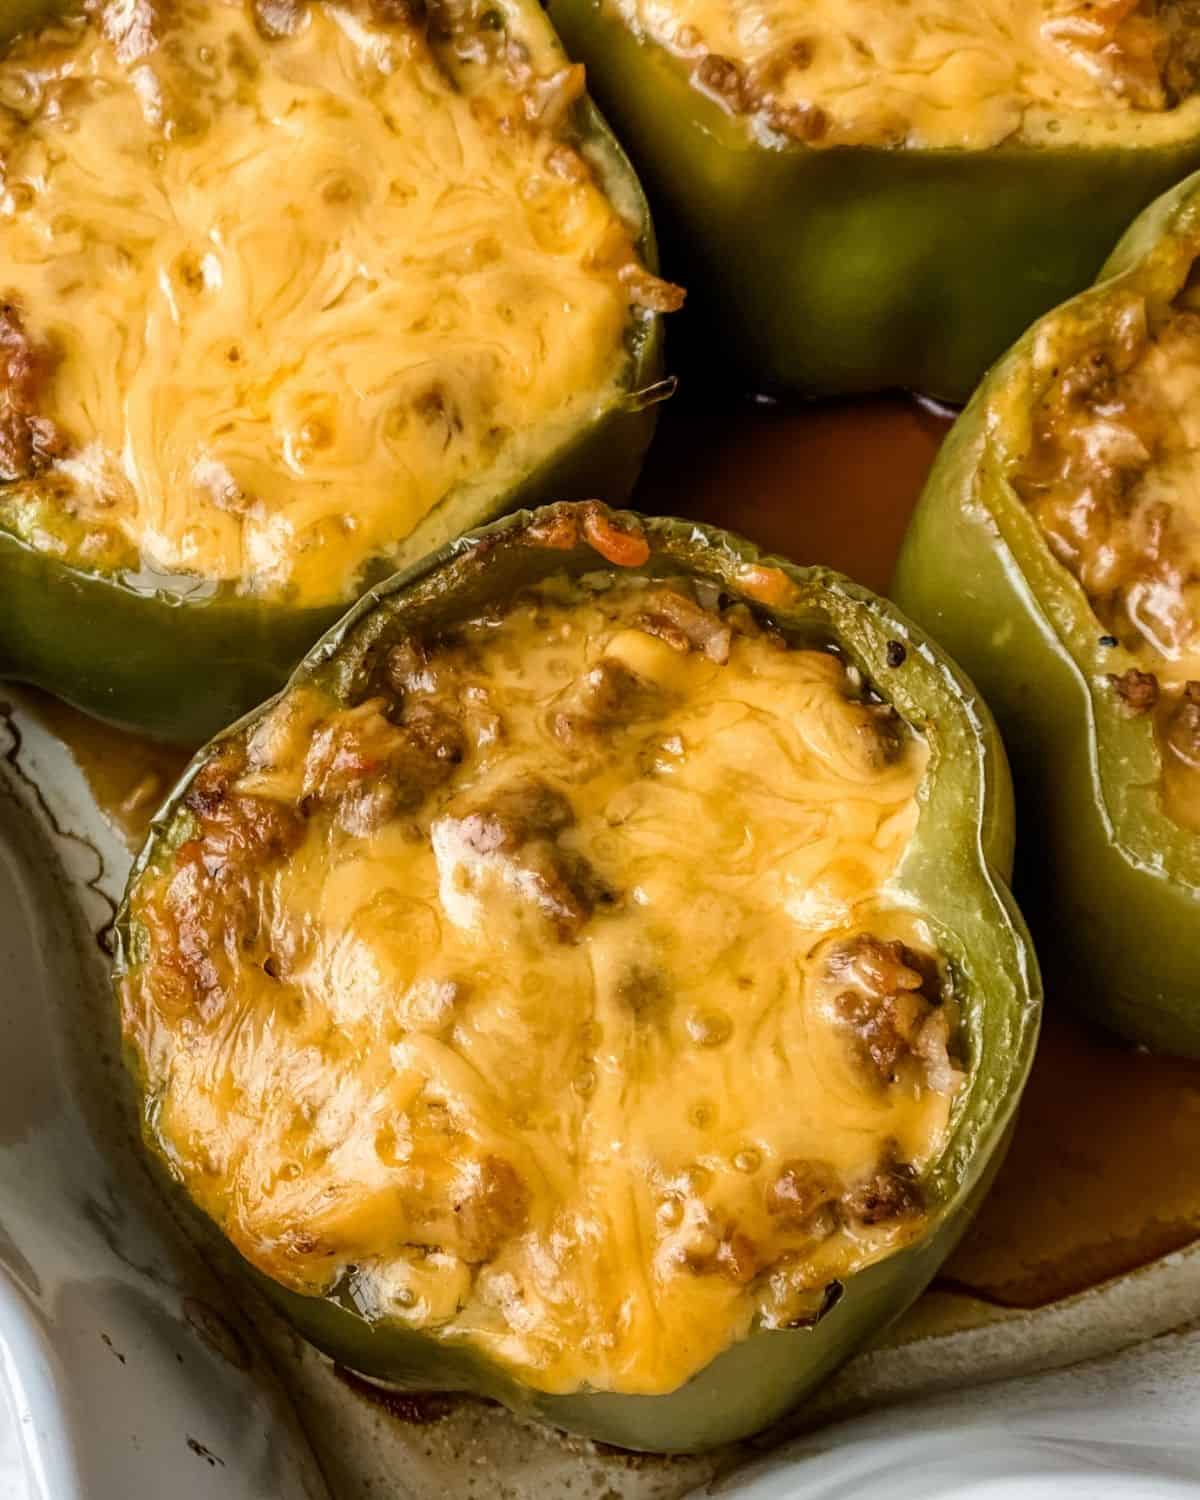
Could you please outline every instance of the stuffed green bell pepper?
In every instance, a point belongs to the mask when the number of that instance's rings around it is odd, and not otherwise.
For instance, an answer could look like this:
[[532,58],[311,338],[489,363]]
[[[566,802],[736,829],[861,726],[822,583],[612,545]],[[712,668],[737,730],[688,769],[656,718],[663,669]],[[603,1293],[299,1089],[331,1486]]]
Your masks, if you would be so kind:
[[1058,961],[1080,1006],[1123,1036],[1159,1050],[1200,1057],[1200,426],[1200,177],[1193,177],[1147,210],[1122,241],[1096,286],[1042,319],[995,368],[947,440],[906,540],[896,581],[897,597],[971,672],[1001,720],[1026,806],[1029,883],[1047,953]]
[[998,1162],[1031,1060],[1040,1006],[1036,962],[1004,882],[1012,851],[1012,799],[998,734],[965,678],[890,606],[832,573],[772,561],[723,533],[585,504],[527,512],[466,537],[371,592],[309,656],[282,693],[202,750],[155,825],[119,915],[117,983],[124,1035],[150,1147],[194,1208],[220,1228],[302,1333],[352,1370],[400,1386],[480,1392],[566,1429],[638,1450],[697,1450],[750,1434],[784,1413],[918,1294],[958,1236]]
[[372,0],[73,0],[11,38],[0,55],[0,265],[0,675],[32,681],[109,720],[174,740],[197,743],[279,687],[302,654],[369,584],[462,530],[537,496],[626,495],[653,427],[646,389],[659,378],[659,317],[681,294],[655,277],[652,231],[637,181],[534,0],[419,6]]
[[965,400],[989,364],[1041,313],[1089,283],[1124,225],[1157,194],[1200,165],[1200,7],[1192,0],[993,0],[964,6],[961,0],[821,0],[549,0],[549,12],[569,51],[588,66],[589,84],[635,160],[656,209],[667,265],[685,279],[704,330],[714,327],[757,388],[820,395],[906,386],[951,401]]

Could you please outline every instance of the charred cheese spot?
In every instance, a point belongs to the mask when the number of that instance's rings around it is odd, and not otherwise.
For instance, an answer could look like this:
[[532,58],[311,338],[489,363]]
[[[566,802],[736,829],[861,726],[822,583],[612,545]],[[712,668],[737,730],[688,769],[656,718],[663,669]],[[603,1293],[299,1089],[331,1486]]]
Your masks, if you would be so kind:
[[1200,828],[1200,773],[1188,745],[1193,708],[1189,697],[1200,674],[1200,313],[1192,308],[1196,293],[1186,287],[1172,307],[1152,313],[1143,299],[1130,291],[1113,295],[1100,327],[1084,332],[1057,318],[1047,321],[1037,360],[1050,371],[1047,387],[1035,406],[1028,450],[1013,472],[1014,487],[1040,526],[1052,553],[1080,582],[1096,615],[1097,630],[1121,652],[1121,669],[1106,673],[1105,684],[1120,715],[1131,719],[1152,715],[1163,752],[1165,805],[1185,825]]
[[993,0],[965,5],[958,0],[905,4],[893,0],[612,0],[628,23],[674,52],[691,71],[693,85],[732,114],[751,116],[760,129],[814,146],[865,145],[923,148],[987,148],[1013,138],[1046,145],[1102,141],[1120,120],[1123,143],[1147,144],[1194,135],[1200,120],[1197,80],[1200,75],[1200,7],[1192,0]]
[[[364,568],[389,554],[448,495],[503,492],[609,404],[627,365],[633,295],[623,278],[635,256],[623,215],[563,135],[580,79],[546,41],[510,34],[494,9],[302,0],[255,5],[243,0],[93,0],[87,10],[15,42],[0,61],[0,148],[5,172],[0,207],[0,471],[0,524],[87,565],[220,582],[303,607],[349,599]],[[562,175],[564,152],[578,169]]]
[[[123,1026],[142,1059],[155,1139],[191,1195],[266,1274],[310,1294],[341,1286],[364,1312],[480,1349],[534,1388],[657,1393],[674,1389],[753,1327],[810,1323],[841,1278],[912,1241],[928,1222],[922,1178],[943,1147],[963,1067],[960,1019],[927,923],[898,899],[892,883],[915,831],[928,748],[904,723],[882,712],[837,653],[789,645],[741,605],[723,609],[679,581],[587,585],[553,578],[513,604],[438,637],[378,648],[374,695],[346,708],[313,684],[294,689],[196,780],[177,850],[141,879],[131,909],[145,955],[123,980]],[[378,819],[359,818],[361,790],[399,784],[403,795]],[[430,718],[453,729],[451,756],[444,736],[413,732]]]

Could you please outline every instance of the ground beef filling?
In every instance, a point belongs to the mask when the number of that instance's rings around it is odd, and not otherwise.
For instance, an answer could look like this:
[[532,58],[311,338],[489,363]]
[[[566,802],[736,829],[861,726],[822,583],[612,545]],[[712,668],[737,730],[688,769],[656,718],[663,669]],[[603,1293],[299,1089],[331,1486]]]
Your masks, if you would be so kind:
[[[360,702],[337,705],[314,685],[291,690],[250,733],[228,740],[190,786],[174,852],[141,880],[132,907],[143,958],[123,983],[124,1028],[147,1068],[155,1138],[191,1193],[260,1269],[302,1292],[341,1287],[366,1313],[478,1345],[542,1389],[671,1390],[752,1326],[804,1327],[835,1299],[840,1279],[918,1236],[930,1210],[922,1180],[941,1147],[964,1072],[957,1001],[926,924],[881,897],[915,826],[924,746],[833,651],[794,647],[750,609],[679,580],[590,585],[557,580],[449,631],[375,647]],[[640,541],[595,517],[596,541],[612,554]]]
[[1193,711],[1200,692],[1200,315],[1182,305],[1151,327],[1143,300],[1130,295],[1115,299],[1107,324],[1111,337],[1063,364],[1035,410],[1030,451],[1012,478],[1015,488],[1038,522],[1054,555],[1080,581],[1096,613],[1103,646],[1133,664],[1119,664],[1108,676],[1108,690],[1123,716],[1153,716],[1163,753],[1166,805],[1181,822],[1200,828],[1200,799]]
[[31,340],[26,330],[19,310],[9,302],[0,306],[0,480],[10,481],[30,478],[46,469],[65,449],[63,436],[53,421],[39,411],[40,398],[52,373],[54,360],[50,349]]

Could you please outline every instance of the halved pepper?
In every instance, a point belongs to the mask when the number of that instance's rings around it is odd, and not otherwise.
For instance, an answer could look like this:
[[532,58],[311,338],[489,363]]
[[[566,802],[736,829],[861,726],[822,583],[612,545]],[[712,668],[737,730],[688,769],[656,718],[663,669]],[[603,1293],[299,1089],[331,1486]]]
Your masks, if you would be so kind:
[[[1012,859],[1012,800],[1003,750],[985,706],[948,658],[889,604],[828,570],[795,568],[722,531],[587,505],[528,511],[466,536],[373,590],[312,650],[283,693],[204,748],[166,804],[135,866],[117,924],[116,982],[148,1146],[178,1188],[233,1237],[260,1287],[310,1341],[352,1370],[399,1387],[477,1392],[568,1430],[633,1449],[691,1452],[749,1435],[782,1415],[915,1298],[960,1236],[1001,1160],[1035,1044],[1041,1001],[1036,959],[1004,881]],[[876,827],[869,787],[895,773],[904,744],[921,747],[914,801],[881,816],[876,851],[900,839],[901,856],[879,892],[895,923],[916,923],[936,957],[916,958],[900,941],[818,942],[837,1026],[857,1016],[857,1052],[825,1054],[823,1067],[877,1111],[899,1085],[905,1109],[941,1111],[932,1155],[919,1170],[895,1164],[900,1136],[884,1145],[888,1166],[837,1208],[827,1166],[772,1162],[773,1129],[813,1111],[819,1080],[798,1113],[776,1084],[688,1101],[690,1070],[717,1081],[749,1045],[785,1079],[793,1065],[769,1038],[799,999],[786,974],[815,960],[798,951],[775,972],[767,926],[742,959],[728,957],[716,918],[681,908],[682,951],[654,922],[665,865],[644,865],[635,897],[616,889],[614,844],[652,837],[645,776],[669,799],[687,796],[683,760],[720,740],[734,757],[712,807],[718,825],[778,738],[741,743],[726,697],[671,733],[682,683],[716,677],[733,650],[785,684],[792,651],[810,678],[800,715],[817,757],[793,787],[770,787],[795,810],[826,755],[848,755],[856,790],[828,813],[804,814],[779,851],[829,847],[838,818]],[[305,1106],[326,1032],[285,1050],[305,1065],[282,1092],[248,1049],[271,1048],[275,1025],[253,1003],[221,997],[240,972],[286,1028],[312,1009],[279,998],[313,960],[280,943],[272,912],[285,882],[326,857],[339,860],[337,942],[356,949],[330,971],[355,1038],[377,963],[414,941],[429,972],[385,988],[389,999],[339,1065],[337,1099]],[[644,1299],[665,1318],[680,1277],[696,1289],[696,1327],[656,1353],[668,1371],[687,1369],[714,1298],[765,1309],[851,1223],[859,1269],[821,1285],[785,1319],[732,1317],[716,1351],[680,1382],[617,1355]],[[268,1111],[244,1140],[253,1153],[283,1119],[290,1162],[219,1201],[209,1195],[240,1151],[232,1136],[179,1125],[199,1099],[170,1061],[179,1024],[223,1075],[233,1055],[203,1039],[231,1002],[250,1087],[232,1092],[203,1062],[195,1087],[219,1110]],[[598,1109],[599,1153],[623,1182],[580,1204],[570,1196],[587,1134],[550,1158],[553,1189],[571,1211],[522,1258],[545,1188],[509,1137],[543,1129]],[[246,858],[246,838],[265,862],[263,907],[228,890],[213,908],[228,930],[199,945],[162,921]],[[712,1192],[773,1215],[808,1248],[762,1266],[750,1239],[695,1213]],[[583,953],[599,995],[617,932],[650,912],[608,1012],[576,1025],[573,984],[553,977]],[[739,824],[717,838],[719,871],[689,867],[685,844],[709,826],[679,823],[672,866],[709,908],[756,845]],[[622,589],[642,590],[603,654],[591,629],[584,674],[572,688],[562,607],[621,611]],[[638,771],[598,823],[579,809],[606,734],[633,745]],[[799,934],[862,870],[827,853],[827,878],[808,884],[778,864],[765,878],[789,890]],[[663,1179],[677,1128],[691,1141],[720,1130],[727,1110],[747,1117],[742,1148]],[[549,1266],[598,1241],[601,1272],[590,1293],[612,1305],[614,1322],[597,1326]],[[398,1104],[386,1124],[344,1091],[387,1037]],[[483,898],[498,902],[464,949],[500,947],[474,978],[440,963],[449,931]],[[441,868],[441,896],[389,890],[375,837],[391,859],[414,860],[428,837]],[[369,1159],[338,1187],[319,1177],[341,1153],[331,1138],[369,1114]],[[317,1216],[252,1223],[267,1194],[296,1192]],[[387,1314],[364,1240],[395,1232],[404,1275],[385,1257]],[[691,1011],[654,964],[659,949],[694,967]],[[874,980],[899,973],[891,1024],[860,1010]],[[581,1319],[586,1336],[554,1340],[554,1358],[538,1364],[540,1320]],[[442,672],[463,673],[461,734],[435,696]],[[536,673],[503,640],[507,611],[523,609]],[[658,1239],[659,1298],[645,1285],[644,1234]],[[473,1102],[512,1087],[512,1115],[495,1106],[474,1125]],[[666,1185],[640,1236],[617,1226]],[[386,1157],[390,1197],[355,1196]],[[937,1061],[925,1085],[896,1084],[918,1055]],[[319,857],[296,819],[333,821]],[[344,903],[360,869],[374,869],[356,917]],[[534,1029],[497,1075],[491,1049]],[[482,1139],[488,1153],[454,1177],[456,1157]],[[442,927],[408,939],[406,923],[427,923],[432,901]],[[932,1025],[907,1052],[895,1025]],[[923,995],[934,971],[954,1018]],[[317,763],[324,767],[305,792],[290,768]],[[763,1020],[737,1042],[743,1019],[731,994]],[[582,1074],[563,1061],[580,1045],[595,1055]],[[412,793],[413,756],[422,754],[426,792]],[[303,900],[318,932],[326,896]],[[501,774],[506,755],[525,768],[516,784]],[[632,1074],[629,1048],[659,1061]],[[751,999],[780,982],[792,1000]],[[326,1132],[316,1156],[303,1157],[312,1129]],[[634,1036],[607,1056],[605,1034]],[[546,751],[529,767],[528,735]],[[820,696],[831,681],[852,698]],[[552,681],[551,709],[534,687]]]
[[[1120,231],[1147,203],[1200,164],[1200,130],[1194,108],[1181,113],[1178,127],[1144,138],[1145,115],[1117,113],[1107,128],[1069,145],[1053,120],[1036,141],[1024,140],[1017,124],[994,145],[908,144],[901,124],[893,138],[836,145],[820,138],[825,102],[818,87],[799,113],[772,93],[770,68],[793,65],[807,77],[830,42],[818,27],[844,26],[846,47],[880,59],[859,64],[856,97],[877,95],[887,81],[889,37],[910,22],[885,4],[846,4],[844,16],[746,12],[740,24],[753,43],[781,28],[779,57],[759,60],[767,82],[757,89],[739,58],[703,53],[704,40],[685,36],[701,5],[645,5],[638,25],[628,20],[637,0],[551,0],[549,12],[570,53],[587,64],[590,87],[633,158],[651,196],[669,271],[687,281],[697,346],[709,349],[714,331],[754,390],[820,396],[904,387],[955,403],[965,401],[986,369],[1035,317],[1090,283]],[[908,85],[943,64],[967,74],[987,44],[970,34],[979,23],[946,6],[940,18],[913,10]],[[675,51],[656,42],[650,32],[667,17],[678,26]],[[1080,36],[1104,22],[1103,7],[1079,6]],[[942,92],[935,103],[948,116],[965,107]],[[943,49],[929,40],[940,23],[953,33]],[[979,112],[985,110],[990,85],[980,83]],[[1181,13],[1179,28],[1196,25]],[[733,4],[719,14],[742,15]]]
[[[0,496],[0,676],[33,682],[108,722],[194,745],[277,688],[302,654],[366,586],[471,524],[545,497],[628,494],[653,430],[661,364],[660,295],[652,224],[637,180],[538,7],[522,0],[424,20],[362,0],[357,18],[318,4],[177,9],[142,0],[135,6],[23,5],[3,34],[19,75],[36,80],[6,126],[15,205],[4,234],[21,237],[5,287]],[[612,343],[612,369],[594,389],[571,385],[572,372],[590,368],[564,324],[542,416],[520,431],[519,396],[541,377],[521,331],[523,283],[543,306],[562,265],[561,307]],[[503,187],[500,210],[480,180],[422,198],[441,151],[487,155],[490,130],[502,144],[492,155],[531,181]],[[469,70],[439,104],[478,121],[478,137],[456,142],[462,120],[422,127],[423,145],[391,110],[425,100],[446,67]],[[131,206],[116,216],[87,198],[99,171],[79,143],[119,175]],[[261,140],[229,130],[256,118],[251,95],[260,86],[296,96],[262,115]],[[71,83],[71,50],[87,48],[98,83]],[[288,110],[308,113],[301,145],[288,157]],[[424,456],[446,468],[446,488],[425,494]],[[381,135],[347,149],[344,120]],[[275,55],[308,47],[322,61],[304,55],[272,76]],[[472,63],[455,53],[464,26],[476,37]],[[132,79],[140,71],[156,79],[143,104]],[[423,204],[402,236],[394,232],[410,201]],[[509,145],[496,117],[516,109]],[[496,234],[509,210],[528,218]],[[196,33],[159,45],[174,26]],[[177,220],[158,211],[175,192]],[[421,73],[407,99],[405,67]],[[491,99],[488,69],[504,72]]]
[[992,371],[946,440],[906,537],[895,580],[895,597],[969,669],[996,713],[1012,758],[1025,830],[1018,882],[1035,917],[1043,959],[1079,1008],[1127,1039],[1167,1052],[1200,1057],[1200,841],[1189,800],[1195,775],[1188,748],[1200,723],[1191,663],[1196,641],[1186,467],[1171,469],[1172,456],[1191,448],[1184,431],[1192,405],[1177,385],[1195,369],[1197,328],[1189,282],[1200,251],[1200,178],[1193,176],[1155,202],[1129,229],[1093,287],[1037,322]]

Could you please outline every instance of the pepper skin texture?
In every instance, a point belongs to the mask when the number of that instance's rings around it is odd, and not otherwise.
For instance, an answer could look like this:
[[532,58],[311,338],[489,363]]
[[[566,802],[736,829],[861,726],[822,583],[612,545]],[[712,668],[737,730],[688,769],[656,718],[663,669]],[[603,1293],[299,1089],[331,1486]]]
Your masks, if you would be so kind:
[[635,162],[655,209],[667,272],[685,282],[698,344],[711,352],[710,330],[735,360],[740,378],[757,391],[819,397],[905,387],[954,404],[966,401],[986,369],[1034,318],[1090,283],[1116,238],[1136,213],[1200,163],[1200,138],[1160,146],[1052,149],[1015,143],[984,150],[763,145],[740,120],[695,88],[678,58],[628,29],[611,5],[593,0],[551,0],[548,11],[570,54],[586,63],[591,90]]
[[[661,1396],[589,1391],[553,1395],[526,1387],[471,1346],[440,1344],[434,1335],[363,1316],[337,1286],[324,1296],[300,1295],[247,1268],[257,1285],[307,1338],[339,1362],[368,1376],[402,1387],[474,1392],[574,1433],[631,1449],[665,1452],[698,1451],[749,1436],[793,1408],[857,1348],[899,1316],[922,1290],[962,1233],[1000,1163],[1034,1052],[1040,1014],[1040,983],[1035,955],[1006,883],[1014,846],[1011,789],[1003,748],[988,711],[968,681],[930,641],[889,604],[833,572],[765,558],[740,538],[687,522],[600,511],[607,523],[638,540],[628,553],[629,572],[707,581],[732,599],[746,601],[798,643],[832,644],[927,742],[930,756],[921,792],[919,822],[897,875],[904,901],[923,914],[950,969],[961,1010],[967,1081],[955,1102],[944,1147],[922,1180],[929,1218],[915,1241],[851,1276],[811,1326],[772,1332],[761,1328],[728,1347],[682,1386]],[[291,688],[311,682],[345,702],[359,695],[382,648],[459,620],[553,574],[579,576],[605,566],[587,542],[578,507],[560,505],[518,514],[461,539],[374,589],[318,644],[291,679]],[[134,916],[139,880],[171,858],[179,837],[181,805],[194,778],[230,737],[257,723],[272,705],[267,703],[201,751],[162,811],[135,866],[117,925],[117,987],[146,960],[145,938]],[[131,1054],[128,1074],[144,1105],[144,1077]],[[151,1158],[162,1165],[148,1130]]]
[[1047,382],[1046,359],[1034,360],[1039,338],[1047,350],[1052,319],[1095,317],[1122,290],[1144,297],[1149,309],[1164,308],[1183,286],[1200,249],[1200,177],[1193,176],[1150,206],[1122,239],[1095,286],[1031,329],[993,370],[948,437],[906,536],[894,584],[895,597],[970,671],[998,717],[1013,763],[1023,821],[1023,857],[1017,885],[1035,919],[1043,960],[1082,1011],[1129,1040],[1168,1053],[1200,1058],[1200,838],[1166,816],[1158,791],[1163,766],[1151,715],[1124,715],[1108,679],[1128,666],[1073,577],[1054,559],[1037,524],[1006,477],[1028,439],[1030,403]]
[[[327,605],[289,604],[284,598],[251,596],[237,583],[95,569],[42,549],[0,524],[0,678],[32,684],[109,723],[170,742],[195,746],[277,689],[306,650],[344,612],[359,589]],[[480,524],[521,506],[558,498],[598,495],[617,503],[629,496],[656,422],[655,394],[640,396],[661,381],[663,323],[655,310],[631,306],[625,337],[627,356],[621,379],[582,430],[577,429],[533,469],[474,492],[469,502],[452,490],[392,552],[387,562],[367,562],[362,587],[424,555],[470,524]],[[588,159],[599,186],[635,228],[634,242],[641,264],[653,273],[657,265],[657,246],[646,200],[624,153],[586,94],[573,102],[561,132]],[[24,0],[0,26],[0,44],[64,7]],[[510,22],[545,49],[558,46],[540,8],[528,3],[513,10]]]

